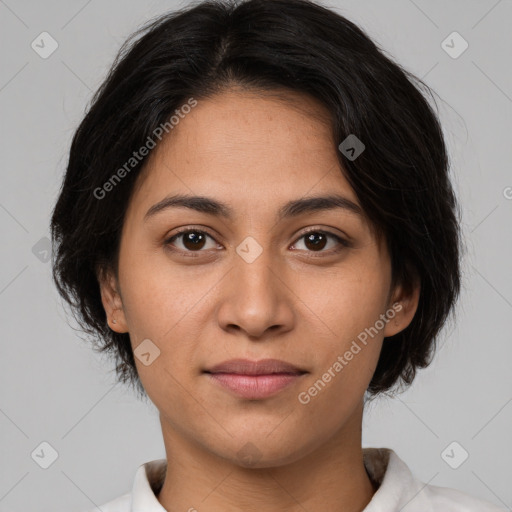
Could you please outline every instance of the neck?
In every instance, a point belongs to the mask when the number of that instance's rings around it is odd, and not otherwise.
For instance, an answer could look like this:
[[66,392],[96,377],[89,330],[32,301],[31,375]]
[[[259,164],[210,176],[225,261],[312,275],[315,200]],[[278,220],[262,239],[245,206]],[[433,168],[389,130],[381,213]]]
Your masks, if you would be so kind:
[[365,469],[361,444],[362,406],[359,414],[350,420],[351,425],[347,425],[315,450],[286,464],[252,468],[242,467],[234,461],[220,457],[177,432],[165,420],[161,419],[168,461],[164,483],[157,497],[159,501],[166,510],[197,510],[206,509],[210,512],[258,512],[262,510],[270,512],[303,512],[307,510],[321,510],[325,512],[361,512],[370,501],[376,489]]

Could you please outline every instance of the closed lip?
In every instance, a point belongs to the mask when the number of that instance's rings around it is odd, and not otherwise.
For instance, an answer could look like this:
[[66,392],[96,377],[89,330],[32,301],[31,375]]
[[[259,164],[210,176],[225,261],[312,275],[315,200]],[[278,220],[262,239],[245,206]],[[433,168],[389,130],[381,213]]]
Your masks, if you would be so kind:
[[247,375],[259,375],[284,374],[293,374],[300,375],[308,372],[288,362],[276,359],[265,359],[257,361],[246,359],[232,359],[221,363],[205,370],[205,373],[209,373],[213,374],[220,373]]

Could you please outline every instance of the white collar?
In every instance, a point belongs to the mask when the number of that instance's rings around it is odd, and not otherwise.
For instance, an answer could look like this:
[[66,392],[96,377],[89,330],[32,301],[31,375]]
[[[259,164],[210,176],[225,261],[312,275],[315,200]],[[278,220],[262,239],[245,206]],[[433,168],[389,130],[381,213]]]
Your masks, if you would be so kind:
[[[363,512],[388,512],[400,510],[407,512],[436,512],[444,507],[452,511],[483,512],[498,512],[504,510],[457,490],[425,484],[414,477],[407,465],[391,448],[363,448],[363,460],[368,473],[372,479],[379,487],[366,507]],[[166,512],[156,497],[154,489],[159,489],[164,477],[167,462],[164,458],[145,463],[138,468],[135,477],[133,487],[131,492],[107,504],[106,511],[139,512]]]
[[156,497],[153,488],[159,488],[165,476],[165,471],[167,463],[166,459],[160,459],[145,463],[137,469],[132,490],[132,500],[130,512],[167,512],[160,503]]

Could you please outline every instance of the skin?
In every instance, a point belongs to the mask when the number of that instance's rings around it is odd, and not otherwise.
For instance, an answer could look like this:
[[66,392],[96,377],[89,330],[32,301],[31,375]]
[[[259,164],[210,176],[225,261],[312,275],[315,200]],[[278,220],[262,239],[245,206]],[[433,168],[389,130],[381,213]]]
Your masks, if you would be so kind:
[[[155,149],[138,181],[126,215],[122,234],[117,276],[111,271],[100,276],[102,299],[112,330],[129,333],[133,349],[148,338],[160,349],[160,355],[147,367],[136,357],[137,369],[144,388],[159,411],[168,464],[165,482],[157,498],[166,510],[302,512],[308,510],[357,512],[368,504],[375,491],[364,467],[361,443],[363,397],[374,372],[385,336],[392,336],[410,324],[418,305],[418,287],[408,294],[399,286],[392,287],[390,258],[385,243],[378,240],[365,217],[346,209],[322,210],[279,221],[275,215],[286,201],[335,192],[359,204],[340,167],[324,107],[308,96],[287,92],[289,102],[272,95],[231,89],[199,102]],[[246,400],[211,382],[203,370],[231,358],[282,359],[309,372],[275,396],[260,400]],[[309,388],[346,352],[359,333],[370,327],[399,300],[403,309],[307,404],[300,403],[298,395]],[[166,196],[178,193],[209,196],[226,203],[235,211],[232,221],[184,208],[167,208],[144,220],[147,211]],[[166,243],[179,227],[203,230],[209,235],[198,249],[182,236]],[[347,248],[330,235],[318,248],[303,235],[306,227],[326,231],[350,241]],[[249,236],[256,240],[263,252],[249,264],[235,250]],[[251,450],[255,454],[251,463],[241,456]]]

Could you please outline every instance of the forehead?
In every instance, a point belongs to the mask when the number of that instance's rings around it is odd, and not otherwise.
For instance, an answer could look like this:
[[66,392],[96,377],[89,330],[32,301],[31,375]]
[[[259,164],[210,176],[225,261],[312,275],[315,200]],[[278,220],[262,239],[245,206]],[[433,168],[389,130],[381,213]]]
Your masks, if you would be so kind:
[[357,204],[357,198],[343,175],[326,108],[314,98],[294,92],[260,93],[236,90],[224,92],[205,99],[198,99],[196,106],[180,118],[179,122],[153,151],[136,187],[143,193],[134,195],[135,201],[143,197],[145,204],[159,200],[170,193],[178,193],[217,197],[237,208],[263,208],[273,203],[282,203],[304,196],[338,192]]

